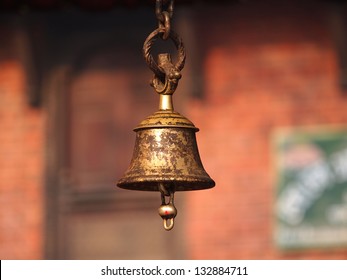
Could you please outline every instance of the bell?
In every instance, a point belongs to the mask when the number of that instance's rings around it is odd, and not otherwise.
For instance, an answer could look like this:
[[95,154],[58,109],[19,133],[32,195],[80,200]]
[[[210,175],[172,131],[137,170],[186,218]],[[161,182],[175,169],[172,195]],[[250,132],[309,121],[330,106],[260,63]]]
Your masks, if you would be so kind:
[[[172,99],[172,95],[175,90],[181,75],[172,65],[170,56],[162,53],[159,57],[159,66],[167,72],[165,81],[161,81],[158,77],[153,78],[152,85],[160,96],[159,106],[159,110],[142,121],[134,130],[136,133],[136,139],[132,159],[129,167],[122,178],[118,181],[117,186],[123,189],[145,191],[157,191],[161,192],[162,200],[162,205],[159,209],[159,213],[164,222],[164,228],[169,231],[173,226],[173,220],[177,213],[176,209],[173,202],[173,194],[177,191],[188,191],[212,188],[216,184],[205,171],[199,155],[195,134],[199,129],[195,127],[193,123],[183,116],[174,111]],[[164,201],[166,196],[170,197],[169,204]]]
[[[167,80],[163,86],[158,78],[153,80],[153,85],[160,97],[159,106],[159,110],[142,121],[134,130],[136,134],[135,146],[132,159],[130,165],[123,178],[120,179],[117,185],[122,188],[131,190],[154,191],[159,191],[164,188],[166,193],[178,191],[187,191],[205,189],[213,187],[215,183],[209,176],[204,169],[198,151],[195,134],[199,129],[195,127],[193,123],[183,116],[174,111],[172,95],[176,88],[178,80],[181,76],[179,72],[171,71]],[[169,54],[161,54],[159,57],[159,63],[164,69],[166,65],[172,66]]]
[[[209,176],[204,169],[198,151],[195,134],[199,130],[189,120],[178,113],[170,110],[160,110],[148,117],[135,128],[136,136],[135,146],[132,159],[130,165],[123,178],[119,180],[118,186],[125,189],[148,191],[160,191],[160,185],[164,186],[164,188],[173,192],[178,191],[187,191],[205,189],[213,187],[215,183]],[[172,95],[165,95],[168,97]]]

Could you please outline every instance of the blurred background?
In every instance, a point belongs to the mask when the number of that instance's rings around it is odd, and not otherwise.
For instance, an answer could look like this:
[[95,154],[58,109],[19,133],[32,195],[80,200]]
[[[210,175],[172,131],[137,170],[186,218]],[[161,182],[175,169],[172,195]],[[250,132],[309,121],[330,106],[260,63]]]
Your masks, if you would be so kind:
[[175,194],[178,213],[173,231],[166,232],[157,213],[161,194],[116,189],[116,183],[130,163],[135,137],[133,127],[158,108],[158,97],[148,83],[152,75],[142,57],[142,46],[145,39],[157,26],[153,1],[117,0],[64,1],[60,0],[2,0],[0,7],[0,259],[347,259],[347,7],[344,1],[305,0],[185,1],[176,0],[173,21],[174,29],[181,35],[186,46],[187,60],[182,79],[174,97],[175,109],[190,119],[200,130],[197,134],[198,147],[205,169],[216,182],[215,189]]

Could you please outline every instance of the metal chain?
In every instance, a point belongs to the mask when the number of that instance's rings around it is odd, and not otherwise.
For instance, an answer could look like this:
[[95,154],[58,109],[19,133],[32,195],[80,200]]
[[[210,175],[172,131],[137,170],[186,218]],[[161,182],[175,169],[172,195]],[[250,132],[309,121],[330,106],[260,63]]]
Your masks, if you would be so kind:
[[169,14],[170,18],[172,18],[173,14],[174,5],[174,1],[172,0],[156,0],[156,14],[157,18],[159,21],[163,21],[162,15],[163,9],[163,3],[164,1],[167,6],[167,10],[166,10]]
[[[164,28],[165,31],[162,36],[163,39],[166,40],[170,37],[169,36],[171,28],[171,23],[170,21],[173,15],[174,4],[174,0],[156,0],[156,4],[155,13],[158,20],[159,29],[160,28]],[[167,7],[166,11],[162,8],[164,8],[164,3]]]
[[[143,54],[146,62],[157,78],[165,79],[165,74],[163,70],[159,67],[157,63],[153,58],[150,52],[153,45],[155,41],[158,37],[164,40],[170,38],[173,42],[175,46],[178,51],[178,59],[174,66],[179,72],[183,69],[185,62],[186,56],[184,46],[182,40],[177,33],[172,30],[170,20],[173,14],[174,0],[156,0],[156,6],[155,13],[157,18],[159,22],[159,27],[150,34],[145,41],[143,47]],[[166,7],[166,10],[164,10],[164,3]]]
[[[172,0],[156,0],[155,13],[158,20],[158,21],[163,23],[165,20],[163,13],[167,13],[170,19],[171,19],[173,15],[174,5],[174,1]],[[168,7],[165,9],[164,10],[164,5]]]

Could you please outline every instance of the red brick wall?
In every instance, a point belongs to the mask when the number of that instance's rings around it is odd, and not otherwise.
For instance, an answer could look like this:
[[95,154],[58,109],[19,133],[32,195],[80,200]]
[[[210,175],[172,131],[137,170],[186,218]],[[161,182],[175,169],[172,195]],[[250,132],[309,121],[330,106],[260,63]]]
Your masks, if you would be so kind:
[[206,91],[204,100],[194,100],[189,104],[188,113],[190,118],[201,131],[197,134],[199,148],[205,168],[216,181],[216,187],[212,190],[188,194],[186,218],[187,222],[188,257],[195,259],[226,259],[329,258],[347,258],[347,249],[303,250],[284,252],[275,247],[273,237],[275,178],[272,168],[271,138],[275,128],[310,125],[347,124],[347,98],[338,86],[338,62],[329,24],[329,8],[323,4],[310,7],[303,4],[285,4],[276,2],[268,6],[254,2],[228,9],[209,10],[199,18],[198,33],[203,35],[199,43],[205,45],[204,70]]
[[[275,2],[266,6],[263,1],[249,1],[243,4],[207,8],[196,13],[198,43],[203,50],[204,97],[200,99],[189,100],[185,114],[201,129],[197,135],[200,154],[205,167],[218,186],[212,190],[188,193],[185,205],[177,218],[181,230],[187,259],[212,259],[343,258],[347,258],[347,249],[303,250],[288,252],[280,251],[273,243],[275,178],[272,169],[272,155],[271,138],[274,131],[280,127],[347,123],[347,98],[338,86],[338,66],[336,52],[330,28],[328,4],[290,1],[286,4]],[[46,113],[44,108],[34,109],[29,107],[26,98],[26,73],[18,59],[1,59],[0,65],[0,258],[11,259],[30,259],[43,258],[44,234],[44,189],[43,180],[45,173],[45,123]]]
[[44,163],[44,115],[43,110],[33,109],[29,107],[26,94],[26,76],[22,65],[16,59],[0,60],[0,187],[0,259],[39,259],[43,257],[43,229],[44,225],[43,208],[43,185]]

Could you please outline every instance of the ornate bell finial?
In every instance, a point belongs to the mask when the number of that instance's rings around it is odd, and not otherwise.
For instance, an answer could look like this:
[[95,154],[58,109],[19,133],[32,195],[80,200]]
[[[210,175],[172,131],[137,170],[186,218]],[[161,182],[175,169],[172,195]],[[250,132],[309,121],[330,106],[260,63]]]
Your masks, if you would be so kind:
[[[177,87],[185,61],[185,53],[182,41],[178,35],[172,30],[167,30],[168,23],[163,23],[149,35],[144,44],[143,52],[148,65],[155,74],[151,84],[159,95],[159,110],[145,119],[135,128],[136,138],[132,160],[128,169],[118,183],[118,187],[131,190],[156,191],[161,192],[162,204],[159,208],[159,214],[163,219],[165,230],[171,230],[174,225],[174,219],[177,214],[177,210],[174,205],[174,191],[187,191],[205,189],[214,187],[215,183],[204,170],[198,151],[195,134],[198,130],[191,121],[174,111],[172,96]],[[159,54],[157,65],[150,53],[153,43],[159,35],[172,39],[178,51],[178,62],[173,65],[169,54]],[[169,197],[169,202],[165,202],[165,197]],[[170,17],[164,16],[165,21]],[[163,12],[166,16],[169,12]]]

